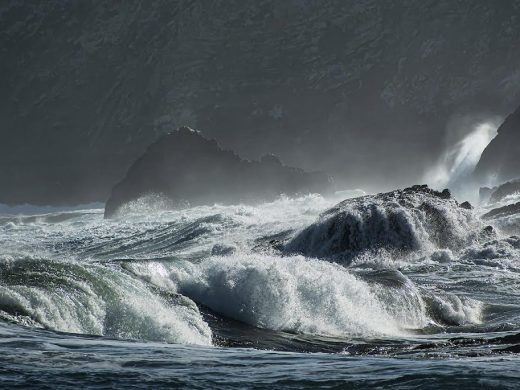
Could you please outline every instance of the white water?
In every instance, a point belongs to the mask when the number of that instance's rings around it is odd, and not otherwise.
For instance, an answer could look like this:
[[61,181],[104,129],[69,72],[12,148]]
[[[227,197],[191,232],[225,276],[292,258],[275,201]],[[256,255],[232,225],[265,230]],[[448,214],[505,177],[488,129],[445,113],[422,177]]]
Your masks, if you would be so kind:
[[[357,278],[343,267],[315,260],[306,259],[300,256],[281,258],[263,255],[243,254],[225,258],[211,258],[197,265],[188,264],[172,273],[172,277],[179,286],[180,292],[231,318],[262,328],[300,333],[350,337],[355,336],[382,335],[396,335],[403,334],[407,328],[422,328],[428,323],[421,300],[416,291],[412,291],[416,305],[401,305],[399,312],[393,312],[373,291],[369,284]],[[407,295],[406,285],[401,292],[397,288],[395,294]]]
[[3,282],[0,288],[0,306],[3,310],[10,309],[4,315],[11,319],[17,319],[27,324],[34,321],[44,327],[64,332],[101,335],[127,339],[140,339],[191,344],[211,345],[211,331],[201,318],[196,305],[188,299],[172,303],[153,293],[140,281],[116,269],[93,264],[79,264],[74,261],[60,262],[37,258],[16,258],[2,257]]
[[[452,267],[461,260],[473,263],[486,248],[477,243],[460,252],[456,244],[450,250],[439,247],[431,236],[434,228],[419,214],[410,216],[405,228],[398,228],[401,235],[410,234],[422,250],[400,258],[396,253],[367,253],[356,258],[351,268],[310,257],[295,255],[283,256],[264,244],[279,234],[292,237],[319,220],[319,214],[337,202],[313,195],[295,199],[285,198],[258,206],[208,206],[175,211],[134,209],[117,220],[103,220],[101,210],[77,214],[62,213],[33,217],[4,217],[0,221],[1,273],[0,307],[4,319],[66,332],[102,335],[113,337],[209,345],[214,336],[194,302],[208,307],[218,314],[257,327],[279,331],[347,338],[356,337],[405,336],[434,324],[478,325],[482,320],[483,303],[462,293],[426,286],[398,270],[426,266]],[[447,202],[443,211],[451,238],[464,242],[480,224],[469,211]],[[395,234],[393,224],[384,224],[385,230],[375,229],[370,216],[359,215],[367,224],[360,235],[368,244],[386,234]],[[511,251],[504,255],[513,266],[518,249],[502,240],[489,245],[499,251],[507,247]],[[390,212],[411,213],[403,209],[391,211],[374,204],[380,220]],[[434,275],[429,283],[436,284]]]
[[471,197],[475,189],[471,182],[471,175],[479,161],[484,150],[497,134],[497,129],[500,123],[497,119],[491,119],[487,121],[477,124],[461,139],[450,144],[443,153],[437,164],[427,171],[424,180],[431,186],[438,189],[449,188],[458,193],[466,198]]

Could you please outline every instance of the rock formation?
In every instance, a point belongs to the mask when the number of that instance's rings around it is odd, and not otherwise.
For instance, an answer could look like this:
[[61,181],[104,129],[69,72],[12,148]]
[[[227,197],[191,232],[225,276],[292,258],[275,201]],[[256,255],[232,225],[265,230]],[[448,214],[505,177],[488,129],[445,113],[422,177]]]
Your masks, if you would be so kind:
[[[498,202],[504,200],[508,196],[516,194],[520,195],[520,180],[516,180],[508,182],[494,188],[490,196],[490,202]],[[518,166],[518,170],[520,171],[520,166]]]
[[448,190],[437,192],[424,185],[417,185],[412,187],[386,193],[345,200],[321,215],[317,221],[299,233],[286,243],[284,251],[288,253],[298,253],[314,257],[331,259],[337,261],[348,261],[355,255],[364,251],[383,250],[404,252],[435,248],[456,250],[479,238],[482,234],[482,228],[469,203],[460,204],[453,198]]
[[485,149],[475,170],[475,177],[483,183],[491,181],[495,183],[502,183],[506,181],[520,177],[520,106],[513,114],[509,115],[503,123],[498,129],[498,134]]
[[144,154],[130,167],[125,178],[114,187],[105,208],[105,217],[111,217],[124,204],[148,195],[158,195],[172,202],[187,202],[191,205],[222,203],[252,202],[270,200],[281,194],[316,193],[324,193],[333,190],[333,183],[327,175],[317,172],[309,173],[297,168],[285,166],[273,155],[264,156],[260,161],[252,161],[244,160],[231,151],[221,149],[215,140],[206,139],[198,132],[187,127],[183,127],[161,137],[148,148]]

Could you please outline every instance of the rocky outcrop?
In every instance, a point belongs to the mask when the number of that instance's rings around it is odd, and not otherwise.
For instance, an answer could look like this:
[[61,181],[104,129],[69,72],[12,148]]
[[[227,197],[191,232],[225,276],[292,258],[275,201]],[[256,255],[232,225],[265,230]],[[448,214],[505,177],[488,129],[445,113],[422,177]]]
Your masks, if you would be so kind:
[[483,183],[487,182],[502,183],[506,181],[520,177],[520,106],[513,114],[509,115],[503,123],[498,129],[498,134],[485,149],[475,169],[475,177]]
[[288,253],[299,253],[304,255],[341,261],[347,261],[361,252],[381,249],[403,253],[424,249],[449,249],[456,250],[479,238],[482,234],[482,226],[468,203],[459,204],[451,195],[448,190],[438,192],[423,185],[417,185],[412,187],[381,194],[346,200],[322,214],[317,221],[297,234],[285,245],[284,250]]
[[494,225],[504,234],[520,234],[520,202],[517,201],[520,199],[520,180],[513,180],[492,188],[481,188],[480,195],[484,197],[481,201],[487,203],[487,207],[490,207],[486,213],[482,215],[482,220],[492,220]]
[[321,169],[361,189],[376,181],[386,186],[420,177],[445,147],[442,133],[450,119],[460,114],[504,114],[512,110],[520,92],[520,3],[515,0],[423,0],[381,1],[373,0],[281,1],[276,0],[182,1],[161,0],[151,1],[50,0],[42,1],[3,0],[0,4],[0,126],[3,135],[0,144],[0,202],[71,203],[106,200],[112,187],[148,145],[164,133],[183,124],[212,131],[206,134],[246,158],[255,159],[269,151],[277,154],[288,164],[306,169]]
[[283,165],[278,158],[272,155],[265,156],[259,161],[244,160],[231,151],[221,149],[215,140],[204,138],[201,133],[186,127],[182,128],[161,137],[149,147],[146,151],[129,169],[125,178],[114,187],[105,208],[105,217],[113,216],[121,206],[131,201],[150,195],[156,195],[166,199],[171,203],[187,202],[191,205],[226,203],[252,202],[270,200],[281,194],[324,193],[334,190],[332,180],[325,174],[316,172],[312,173]]

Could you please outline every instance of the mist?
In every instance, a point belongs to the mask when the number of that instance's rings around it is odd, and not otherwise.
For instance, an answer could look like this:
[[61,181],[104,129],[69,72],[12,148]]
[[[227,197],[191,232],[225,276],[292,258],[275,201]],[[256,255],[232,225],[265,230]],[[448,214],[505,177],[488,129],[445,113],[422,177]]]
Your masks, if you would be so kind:
[[440,155],[438,161],[424,174],[424,182],[437,189],[449,188],[457,196],[474,202],[478,200],[478,187],[485,184],[474,180],[473,174],[484,150],[497,135],[497,130],[503,118],[494,116],[486,119],[477,119],[469,117],[462,117],[452,121],[447,131],[445,150]]

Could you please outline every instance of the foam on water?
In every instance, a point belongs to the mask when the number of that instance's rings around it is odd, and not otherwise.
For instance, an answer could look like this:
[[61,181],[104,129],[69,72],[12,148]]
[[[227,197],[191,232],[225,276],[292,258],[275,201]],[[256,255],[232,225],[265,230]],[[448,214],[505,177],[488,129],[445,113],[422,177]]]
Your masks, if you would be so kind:
[[182,268],[173,270],[171,276],[178,286],[180,292],[226,316],[256,326],[276,330],[337,336],[382,335],[394,335],[403,334],[407,328],[415,328],[425,326],[426,320],[420,307],[402,306],[402,312],[398,314],[387,309],[377,297],[366,282],[359,280],[343,267],[297,256],[282,259],[259,255],[240,254],[227,257],[213,257],[198,264],[187,264]]

